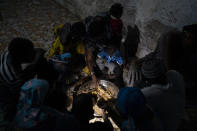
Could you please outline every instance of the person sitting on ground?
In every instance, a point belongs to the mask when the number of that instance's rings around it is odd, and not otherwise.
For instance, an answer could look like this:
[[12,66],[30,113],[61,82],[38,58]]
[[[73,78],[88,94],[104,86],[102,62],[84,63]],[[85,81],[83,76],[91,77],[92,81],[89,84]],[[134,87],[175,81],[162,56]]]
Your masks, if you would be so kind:
[[77,22],[72,24],[68,23],[67,23],[63,25],[56,27],[55,31],[56,39],[51,48],[49,51],[48,57],[51,57],[55,55],[60,55],[68,52],[72,54],[84,54],[85,52],[85,48],[83,42],[83,36],[84,36],[86,32],[85,31],[85,25],[81,22]]
[[[139,59],[138,60],[138,66],[141,67],[143,62],[144,61],[149,57],[154,57],[161,60],[165,66],[166,70],[175,70],[181,73],[182,73],[181,65],[184,65],[182,64],[181,63],[182,59],[184,50],[182,40],[182,33],[179,31],[175,29],[170,31],[169,31],[162,34],[158,40],[158,44],[155,50],[144,57]],[[141,76],[141,79],[143,79],[143,76]],[[139,82],[134,82],[137,83]]]
[[[61,56],[62,58],[67,55],[67,54],[71,54],[72,57],[70,58],[77,58],[74,56],[80,56],[80,59],[84,59],[85,61],[85,48],[84,41],[83,37],[84,37],[86,33],[85,30],[85,25],[81,22],[77,22],[72,24],[67,23],[55,29],[55,33],[57,37],[56,40],[52,46],[52,47],[49,52],[49,54],[48,56],[50,61],[56,65],[58,64],[61,65],[62,67],[66,67],[67,66],[62,66],[65,61],[62,59],[61,60]],[[84,71],[84,76],[89,75],[89,71],[86,65],[82,71],[83,73]],[[83,58],[81,57],[82,55],[83,57]],[[83,66],[85,65],[80,65]],[[79,65],[78,63],[77,65]]]
[[[59,131],[67,130],[72,131],[78,131],[79,129],[79,124],[78,122],[73,115],[67,112],[61,113],[55,109],[44,103],[49,89],[49,82],[43,79],[33,79],[28,81],[21,87],[19,102],[17,107],[17,111],[15,119],[15,125],[16,127],[25,131],[40,131],[44,130]],[[58,102],[60,101],[56,101],[56,103]]]
[[143,64],[143,60],[147,58],[145,57],[149,57],[149,55],[153,56],[154,55],[157,59],[161,59],[163,62],[167,70],[176,70],[180,72],[181,70],[181,61],[183,54],[184,51],[182,39],[182,33],[179,31],[175,29],[170,31],[169,31],[162,34],[158,40],[158,44],[155,50],[139,60],[141,64],[142,62]]
[[145,79],[148,84],[144,84],[147,85],[142,89],[141,90],[145,97],[147,101],[147,103],[150,107],[154,113],[156,117],[161,121],[159,121],[160,125],[160,128],[165,131],[176,131],[180,125],[180,123],[184,116],[185,95],[184,85],[184,81],[182,75],[174,70],[170,70],[166,72],[166,68],[162,60],[160,60],[154,57],[149,57],[143,62],[142,67],[142,73]]
[[54,63],[55,68],[57,69],[60,74],[58,81],[59,86],[63,87],[65,89],[69,88],[80,80],[87,76],[83,75],[83,69],[85,68],[86,64],[85,60],[83,55],[78,54],[72,55],[70,53],[66,53],[61,55],[60,56],[61,61],[57,62]]
[[153,114],[146,104],[146,100],[143,94],[139,88],[131,87],[120,88],[118,95],[116,107],[120,114],[121,114],[122,120],[119,121],[121,130],[128,131],[137,131],[135,130],[144,131],[153,131],[153,124],[152,122],[153,118]]
[[22,68],[22,64],[34,62],[33,61],[36,53],[35,52],[33,44],[30,40],[23,38],[15,38],[9,43],[8,48],[5,52],[2,53],[0,59],[0,68],[1,66],[0,75],[0,99],[1,107],[2,108],[6,108],[3,110],[7,112],[5,118],[9,120],[13,118],[16,107],[18,97],[20,89],[20,87],[23,83],[25,81],[28,79],[33,77],[32,74],[32,67],[31,69],[27,67],[27,68],[23,70]]

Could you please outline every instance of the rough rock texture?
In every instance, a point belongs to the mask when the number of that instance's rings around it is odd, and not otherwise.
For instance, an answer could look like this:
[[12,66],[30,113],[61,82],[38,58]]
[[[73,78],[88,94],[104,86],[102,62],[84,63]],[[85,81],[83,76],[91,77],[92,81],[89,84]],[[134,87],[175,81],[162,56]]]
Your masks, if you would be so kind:
[[162,33],[170,29],[175,28],[181,29],[182,26],[189,24],[197,23],[197,0],[131,0],[67,0],[54,0],[61,5],[65,7],[64,9],[52,0],[0,0],[0,48],[4,49],[9,41],[13,38],[19,36],[28,38],[34,42],[37,46],[41,46],[47,49],[49,48],[54,39],[53,36],[53,29],[55,25],[69,21],[75,21],[84,18],[89,15],[94,15],[100,12],[107,11],[111,5],[115,2],[119,2],[123,4],[124,8],[124,13],[122,18],[126,26],[127,25],[133,25],[135,24],[139,27],[141,35],[141,41],[138,52],[138,56],[143,56],[155,48],[159,37]]
[[71,0],[54,0],[57,1],[59,3],[74,14],[78,16],[82,19],[90,15],[95,15],[99,13],[99,12],[103,12],[108,11],[110,7],[113,3],[118,2],[122,3],[125,9],[124,12],[123,18],[125,23],[128,24],[132,25],[134,24],[135,12],[136,8],[135,4],[135,0]]
[[73,1],[67,0],[55,0],[75,14],[83,18],[89,15],[94,15],[99,12],[107,11],[110,6],[115,2],[119,2],[123,4],[124,8],[124,13],[122,18],[126,26],[127,24],[132,25],[136,24],[139,28],[141,33],[141,42],[139,47],[138,56],[142,57],[149,52],[153,51],[157,45],[157,41],[161,33],[165,32],[173,28],[181,29],[182,26],[190,24],[197,23],[197,0],[71,0]]
[[75,20],[79,20],[77,17],[61,6],[55,2],[51,0],[0,0],[0,11],[2,16],[3,22],[1,19],[0,22],[0,53],[14,37],[24,37],[29,39],[32,40],[36,47],[44,47],[47,51],[49,47],[50,47],[54,40],[53,30],[55,26],[63,23],[77,21]]
[[141,43],[140,47],[144,50],[149,52],[153,50],[156,46],[157,42],[158,39],[161,34],[162,33],[169,30],[169,29],[176,28],[180,29],[183,27],[182,26],[190,24],[197,23],[197,1],[195,0],[145,0],[139,0],[136,4],[136,15],[135,22],[138,26],[141,32]]

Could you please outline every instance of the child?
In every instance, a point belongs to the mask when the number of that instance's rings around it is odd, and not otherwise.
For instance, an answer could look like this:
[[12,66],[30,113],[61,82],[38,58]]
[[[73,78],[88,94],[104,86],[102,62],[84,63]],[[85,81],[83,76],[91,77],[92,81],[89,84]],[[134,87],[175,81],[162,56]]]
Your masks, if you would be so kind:
[[28,68],[28,70],[22,70],[22,64],[29,63],[30,63],[34,60],[35,52],[33,44],[30,40],[22,38],[14,38],[9,44],[7,50],[1,54],[0,61],[0,91],[0,103],[3,105],[0,107],[4,107],[5,112],[7,112],[6,114],[6,118],[10,120],[11,120],[14,114],[16,108],[15,108],[17,101],[19,91],[21,86],[25,80],[26,79],[33,77],[32,74],[33,68]]

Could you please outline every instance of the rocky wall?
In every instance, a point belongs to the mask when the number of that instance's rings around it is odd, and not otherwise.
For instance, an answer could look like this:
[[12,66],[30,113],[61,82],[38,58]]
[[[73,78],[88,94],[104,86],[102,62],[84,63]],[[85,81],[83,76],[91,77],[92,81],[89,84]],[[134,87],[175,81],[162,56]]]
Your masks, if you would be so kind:
[[141,34],[140,37],[141,42],[140,43],[138,52],[138,56],[141,57],[150,52],[154,50],[157,44],[158,39],[162,33],[175,28],[181,30],[182,26],[190,24],[197,23],[197,0],[71,0],[55,0],[60,4],[82,19],[89,15],[94,15],[100,12],[107,11],[111,5],[115,2],[119,2],[123,4],[124,8],[124,13],[122,18],[125,24],[125,25],[129,25],[133,26],[135,24],[138,26]]

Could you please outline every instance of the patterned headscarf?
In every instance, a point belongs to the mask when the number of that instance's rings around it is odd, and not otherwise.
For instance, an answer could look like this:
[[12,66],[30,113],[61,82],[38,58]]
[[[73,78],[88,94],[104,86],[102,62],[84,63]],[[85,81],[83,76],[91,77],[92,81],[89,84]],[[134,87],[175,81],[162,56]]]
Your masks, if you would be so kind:
[[46,94],[47,94],[49,85],[47,81],[46,80],[32,79],[24,84],[21,88],[20,96],[19,101],[17,108],[16,120],[18,127],[25,128],[29,128],[33,127],[40,121],[45,119],[45,114],[41,112],[40,113],[40,108],[42,105],[44,101]]
[[97,56],[100,58],[101,58],[105,59],[107,63],[114,62],[120,65],[124,64],[123,63],[123,59],[119,50],[116,50],[111,57],[107,52],[105,52],[104,48],[100,53],[99,52]]

